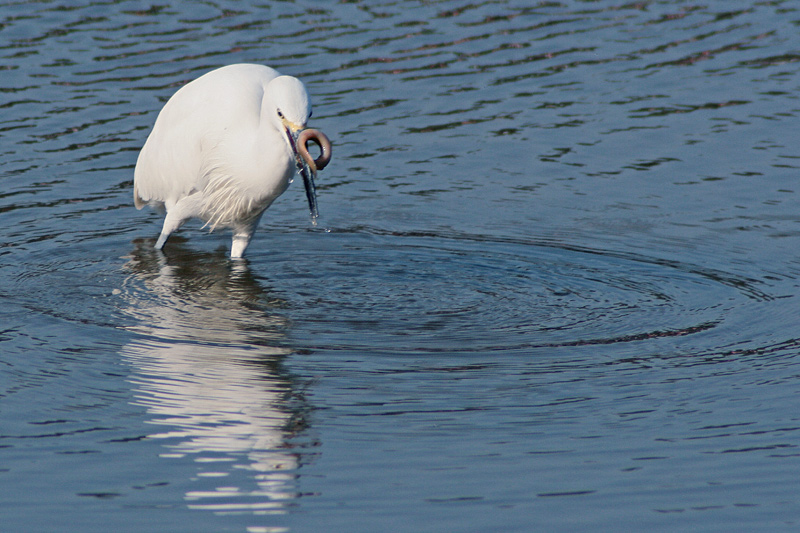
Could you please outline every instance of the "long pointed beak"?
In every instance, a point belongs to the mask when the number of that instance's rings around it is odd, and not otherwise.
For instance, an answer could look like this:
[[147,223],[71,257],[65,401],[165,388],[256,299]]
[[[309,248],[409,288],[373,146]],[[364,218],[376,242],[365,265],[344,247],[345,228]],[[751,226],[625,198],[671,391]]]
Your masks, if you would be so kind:
[[[324,133],[315,129],[306,129],[296,132],[287,131],[296,159],[297,168],[303,179],[311,216],[314,221],[319,217],[314,179],[318,170],[322,170],[330,161],[332,147],[330,141]],[[314,160],[308,149],[308,144],[311,140],[320,147],[321,153],[319,157]]]

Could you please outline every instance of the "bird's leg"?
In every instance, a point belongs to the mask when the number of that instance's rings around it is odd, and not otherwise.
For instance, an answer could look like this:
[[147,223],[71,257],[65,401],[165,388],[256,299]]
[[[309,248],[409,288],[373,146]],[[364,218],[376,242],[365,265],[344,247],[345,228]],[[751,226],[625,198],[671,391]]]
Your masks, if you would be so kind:
[[242,258],[246,249],[249,244],[252,235],[252,231],[246,231],[236,230],[233,236],[230,258],[232,259],[238,259]]
[[159,250],[161,250],[166,242],[167,239],[169,235],[170,234],[162,232],[159,237],[154,247],[154,249]]
[[154,247],[156,250],[161,250],[166,242],[171,233],[179,229],[185,220],[176,215],[175,216],[175,211],[169,211],[168,209],[164,222],[161,233]]
[[232,241],[232,244],[230,257],[233,259],[239,259],[243,257],[244,252],[249,244],[251,234],[234,234]]
[[247,247],[257,227],[263,212],[263,211],[247,219],[239,222],[234,225],[230,259],[238,259],[242,258]]

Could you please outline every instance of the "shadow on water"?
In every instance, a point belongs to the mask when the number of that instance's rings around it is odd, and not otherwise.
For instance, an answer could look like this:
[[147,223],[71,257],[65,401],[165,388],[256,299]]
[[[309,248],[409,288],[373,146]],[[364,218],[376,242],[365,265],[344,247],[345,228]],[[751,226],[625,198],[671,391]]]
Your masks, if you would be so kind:
[[[134,386],[135,403],[147,409],[155,430],[147,438],[164,440],[163,460],[193,458],[201,486],[184,495],[190,508],[227,512],[280,513],[295,496],[295,472],[300,465],[297,441],[307,428],[306,415],[309,408],[292,377],[282,367],[281,358],[290,351],[282,345],[287,322],[279,312],[284,303],[256,280],[245,264],[225,261],[224,252],[207,253],[190,251],[175,239],[166,255],[152,249],[152,240],[137,240],[125,268],[130,274],[124,286],[125,313],[137,322],[128,329],[140,335],[120,350],[123,358],[135,371],[130,378]],[[256,484],[247,490],[241,480],[242,471]]]

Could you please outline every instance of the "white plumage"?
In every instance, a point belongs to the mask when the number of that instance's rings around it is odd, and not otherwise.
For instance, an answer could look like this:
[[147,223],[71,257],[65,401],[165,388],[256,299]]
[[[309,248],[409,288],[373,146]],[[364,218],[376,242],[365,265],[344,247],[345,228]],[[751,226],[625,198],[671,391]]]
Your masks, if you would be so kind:
[[[202,218],[211,228],[228,227],[233,229],[232,258],[242,257],[262,214],[288,186],[294,173],[299,170],[303,177],[312,217],[317,217],[313,178],[317,169],[322,169],[330,159],[331,146],[326,136],[317,130],[305,128],[312,111],[306,87],[296,78],[282,75],[272,68],[251,64],[235,64],[209,72],[178,90],[163,107],[147,140],[138,157],[134,175],[134,201],[138,210],[148,204],[167,209],[163,228],[155,247],[161,249],[169,236],[191,217]],[[321,146],[322,154],[314,161],[306,148],[310,140]]]

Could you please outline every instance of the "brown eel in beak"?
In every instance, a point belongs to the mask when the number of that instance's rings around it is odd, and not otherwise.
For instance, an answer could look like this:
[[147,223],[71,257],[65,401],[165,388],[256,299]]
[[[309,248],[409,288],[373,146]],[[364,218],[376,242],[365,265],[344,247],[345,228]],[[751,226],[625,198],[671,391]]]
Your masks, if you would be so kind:
[[[319,216],[318,212],[314,180],[316,176],[317,171],[321,170],[330,162],[332,151],[332,146],[330,141],[326,135],[320,131],[312,128],[308,128],[300,131],[296,138],[293,139],[295,151],[297,158],[297,167],[303,179],[312,219],[315,220]],[[308,145],[309,141],[315,143],[320,149],[321,153],[315,160],[309,152]]]

